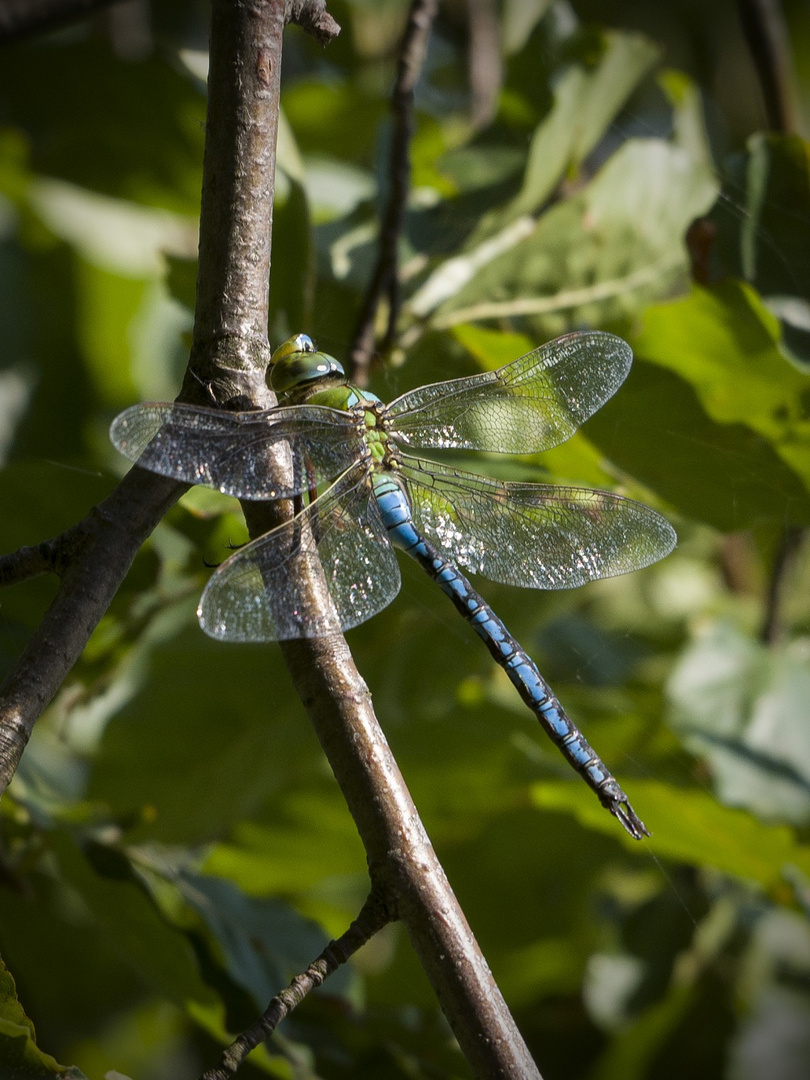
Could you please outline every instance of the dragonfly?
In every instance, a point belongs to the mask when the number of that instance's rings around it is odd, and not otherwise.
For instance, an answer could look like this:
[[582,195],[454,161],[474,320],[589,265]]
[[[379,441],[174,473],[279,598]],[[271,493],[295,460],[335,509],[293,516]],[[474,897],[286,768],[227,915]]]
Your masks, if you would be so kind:
[[[280,404],[272,409],[240,412],[178,403],[145,403],[128,408],[114,419],[109,435],[118,450],[144,468],[192,484],[203,484],[244,500],[293,500],[294,515],[235,552],[211,574],[196,612],[203,631],[223,641],[264,641],[316,637],[359,625],[389,605],[400,589],[400,575],[394,548],[400,548],[419,563],[472,626],[559,750],[631,836],[638,839],[650,834],[619,784],[569,716],[536,665],[461,571],[522,588],[563,589],[642,568],[669,554],[677,539],[667,520],[644,504],[611,492],[542,483],[503,482],[420,457],[412,451],[481,451],[517,455],[541,452],[565,441],[618,390],[630,370],[633,352],[621,338],[601,331],[578,331],[563,336],[498,369],[415,388],[386,405],[374,394],[350,384],[340,361],[318,349],[306,333],[288,339],[272,355],[268,378]],[[318,555],[332,606],[317,614],[299,602],[292,573],[297,558]],[[287,452],[291,468],[268,469],[268,455]]]

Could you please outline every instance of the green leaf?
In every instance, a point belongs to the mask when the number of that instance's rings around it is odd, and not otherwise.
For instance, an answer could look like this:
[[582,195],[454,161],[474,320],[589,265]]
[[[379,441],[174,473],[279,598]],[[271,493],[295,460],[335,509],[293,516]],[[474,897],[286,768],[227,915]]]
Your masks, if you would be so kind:
[[59,1077],[63,1080],[87,1080],[78,1069],[62,1066],[50,1055],[43,1052],[36,1044],[34,1028],[19,1002],[13,977],[0,958],[0,1074],[4,1080],[42,1080],[49,1077]]
[[[165,850],[139,848],[128,851],[136,872],[170,920],[183,925],[183,916],[173,910],[179,902],[198,916],[232,980],[250,993],[258,1010],[264,1009],[271,998],[288,985],[294,976],[303,972],[322,952],[329,940],[320,928],[278,900],[248,897],[231,881],[197,872],[186,864],[189,860]],[[351,972],[344,966],[329,979],[324,992],[339,997],[346,993]],[[164,896],[168,886],[172,897]]]
[[185,935],[167,924],[152,901],[137,881],[127,860],[113,849],[97,843],[88,843],[82,851],[63,834],[53,833],[52,842],[57,853],[65,884],[74,890],[82,908],[90,913],[98,930],[109,937],[122,962],[128,965],[159,993],[182,1007],[194,1001],[206,1006],[217,1003],[216,996],[203,980],[193,950]]
[[502,7],[502,40],[505,53],[509,55],[520,50],[525,44],[534,27],[545,14],[553,0],[504,0]]
[[729,281],[708,291],[695,285],[689,297],[648,308],[644,313],[641,332],[631,340],[637,355],[676,372],[693,386],[707,415],[722,425],[744,424],[765,438],[810,490],[810,380],[784,358],[779,348],[779,325],[749,286]]
[[[486,261],[474,250],[452,261],[456,281],[471,278],[440,306],[433,324],[445,327],[473,319],[524,315],[542,320],[552,333],[579,324],[598,324],[633,313],[645,303],[664,294],[685,271],[686,255],[682,237],[689,222],[713,202],[716,185],[705,163],[693,160],[681,147],[656,139],[626,141],[581,193],[551,208],[524,239],[518,231],[505,251]],[[440,269],[413,299],[414,310],[426,314],[426,295],[443,298],[436,284]]]
[[[304,155],[313,152],[340,160],[356,160],[370,153],[373,147],[378,123],[386,113],[386,104],[376,96],[368,95],[361,89],[346,82],[330,81],[301,80],[284,91],[282,102],[285,116]],[[346,137],[348,131],[352,132],[352,138]]]
[[657,366],[637,360],[621,392],[588,421],[585,433],[617,464],[685,516],[727,532],[764,524],[780,528],[789,523],[810,523],[810,500],[806,486],[766,439],[743,423],[716,424],[706,413],[690,384]]
[[[6,51],[0,74],[0,90],[6,109],[5,122],[19,126],[30,135],[32,165],[37,171],[89,190],[195,216],[199,209],[200,172],[204,135],[205,101],[198,84],[160,51],[138,62],[122,63],[100,36],[83,39],[34,39]],[[29,77],[33,68],[39,72],[36,80]],[[19,86],[26,85],[26,94],[19,93]]]
[[746,154],[733,157],[726,164],[727,178],[724,184],[724,197],[712,211],[711,219],[718,229],[717,259],[720,271],[743,277],[757,288],[772,311],[780,315],[784,337],[783,347],[806,362],[810,359],[810,285],[810,145],[797,135],[759,133],[749,137]]
[[669,680],[667,692],[674,710],[670,722],[693,752],[702,754],[710,762],[719,797],[726,804],[740,806],[772,820],[780,819],[803,825],[810,819],[810,669],[807,663],[810,645],[807,639],[767,647],[743,634],[727,621],[706,624],[681,658]]
[[[570,170],[574,171],[585,160],[636,86],[653,65],[659,54],[658,48],[642,35],[607,31],[594,40],[594,35],[586,35],[582,50],[587,52],[588,64],[573,64],[557,74],[552,109],[536,129],[531,142],[521,191],[503,213],[501,225],[517,216],[536,212],[563,176]],[[575,43],[569,43],[569,51],[578,51]]]
[[[169,640],[160,640],[146,662],[138,691],[107,726],[99,746],[87,796],[108,805],[112,814],[145,814],[151,821],[151,837],[167,843],[206,842],[236,820],[251,817],[268,797],[314,767],[321,759],[316,739],[289,690],[277,648],[270,646],[222,646],[203,635],[189,610],[191,625]],[[273,702],[273,722],[268,724],[266,710],[268,701]],[[193,678],[195,693],[190,697],[187,677]]]
[[724,807],[703,791],[681,788],[655,781],[625,781],[619,778],[632,803],[652,833],[651,839],[637,842],[628,837],[583,784],[542,782],[531,789],[532,802],[538,809],[564,811],[574,814],[583,825],[601,832],[611,832],[626,846],[643,855],[646,847],[655,855],[695,865],[709,867],[755,882],[773,892],[784,888],[784,867],[793,864],[806,874],[810,871],[810,848],[798,840],[793,830],[785,826],[764,824],[743,810]]

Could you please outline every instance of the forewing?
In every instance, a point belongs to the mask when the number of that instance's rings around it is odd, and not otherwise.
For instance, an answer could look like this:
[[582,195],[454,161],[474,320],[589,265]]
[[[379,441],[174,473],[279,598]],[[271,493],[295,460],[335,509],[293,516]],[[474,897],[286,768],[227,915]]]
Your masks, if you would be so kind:
[[[315,406],[298,406],[239,413],[180,404],[159,403],[134,405],[117,416],[110,427],[110,438],[120,453],[151,471],[192,484],[203,484],[239,498],[261,500],[285,498],[336,477],[346,470],[358,456],[360,435],[352,417],[342,411]],[[287,444],[297,460],[307,465],[287,471],[286,477],[271,456],[283,444]]]
[[625,341],[605,332],[577,332],[560,337],[496,371],[432,384],[408,392],[392,402],[387,411],[394,422],[394,435],[399,443],[415,448],[473,449],[507,453],[535,453],[563,443],[614,394],[627,376],[632,362],[632,351]]
[[[211,637],[233,641],[268,641],[322,636],[356,626],[386,607],[399,591],[400,575],[395,555],[370,489],[365,466],[355,466],[293,519],[242,548],[213,573],[203,593],[198,610],[200,625]],[[316,615],[302,600],[302,568],[315,600],[325,584],[332,608]],[[319,557],[322,575],[315,559]]]
[[505,584],[543,589],[573,588],[592,580],[619,575],[647,566],[670,553],[677,539],[674,530],[663,517],[641,503],[609,492],[531,483],[501,483],[476,475],[443,468],[408,457],[402,464],[416,522],[430,540],[452,561],[468,570]]

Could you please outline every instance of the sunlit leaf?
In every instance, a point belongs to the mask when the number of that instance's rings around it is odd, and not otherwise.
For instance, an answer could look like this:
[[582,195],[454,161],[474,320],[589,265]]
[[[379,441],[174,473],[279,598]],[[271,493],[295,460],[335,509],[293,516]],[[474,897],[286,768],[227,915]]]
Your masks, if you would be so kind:
[[[582,323],[595,324],[637,311],[643,303],[664,294],[683,273],[687,262],[682,237],[688,223],[713,202],[715,184],[704,162],[695,162],[685,150],[660,140],[629,140],[609,160],[583,192],[549,210],[525,239],[519,235],[509,248],[475,269],[475,250],[463,257],[474,265],[471,279],[438,309],[437,325],[513,315],[541,319],[556,331]],[[415,302],[419,311],[424,310],[418,295]]]
[[[767,889],[779,890],[785,865],[795,864],[806,874],[810,869],[810,849],[786,826],[765,824],[744,811],[722,806],[704,792],[653,781],[632,781],[623,783],[631,800],[652,833],[652,838],[638,843],[616,831],[616,838],[643,856],[646,849],[652,855],[717,869],[757,883]],[[615,824],[589,792],[577,784],[542,783],[532,788],[532,800],[539,809],[572,812],[584,824],[601,832],[614,831]]]
[[753,290],[733,281],[710,290],[694,287],[690,297],[651,307],[644,313],[641,333],[632,341],[638,355],[676,372],[694,387],[707,414],[722,425],[745,424],[769,441],[786,463],[810,486],[810,379],[786,360],[778,348],[779,330],[776,318],[766,310]]
[[61,1066],[54,1058],[40,1050],[36,1044],[34,1029],[18,1000],[14,980],[0,958],[0,1073],[8,1080],[42,1080],[49,1077],[59,1077],[65,1080],[87,1080],[78,1069]]
[[743,277],[757,288],[772,311],[781,316],[785,348],[806,362],[810,359],[810,328],[807,324],[808,284],[810,277],[810,147],[800,136],[758,133],[749,138],[746,154],[733,156],[727,163],[724,197],[712,211],[711,220],[718,228],[716,260],[726,272]]
[[693,751],[705,755],[711,766],[720,799],[728,805],[743,806],[767,819],[806,823],[810,815],[810,654],[807,640],[796,640],[788,646],[777,645],[769,649],[741,633],[726,622],[706,625],[682,658],[669,679],[668,694],[673,707],[672,724]]

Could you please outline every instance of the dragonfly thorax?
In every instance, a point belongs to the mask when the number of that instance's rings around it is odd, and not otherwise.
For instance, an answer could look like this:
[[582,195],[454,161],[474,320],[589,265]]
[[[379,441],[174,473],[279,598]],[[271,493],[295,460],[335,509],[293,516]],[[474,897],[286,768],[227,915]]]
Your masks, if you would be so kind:
[[343,366],[333,357],[317,350],[311,338],[303,333],[287,340],[272,355],[269,381],[271,388],[288,400],[298,403],[311,404],[353,413],[364,432],[364,440],[373,463],[379,467],[389,460],[390,449],[383,420],[384,403],[374,394],[348,384]]

